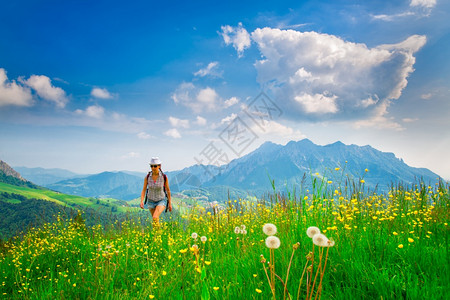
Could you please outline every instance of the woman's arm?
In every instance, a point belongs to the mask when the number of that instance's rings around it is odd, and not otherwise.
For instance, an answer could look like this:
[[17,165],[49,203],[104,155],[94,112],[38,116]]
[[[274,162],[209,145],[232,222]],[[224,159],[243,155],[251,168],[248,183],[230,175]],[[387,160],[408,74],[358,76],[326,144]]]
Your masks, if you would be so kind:
[[148,176],[146,176],[144,180],[144,184],[141,194],[141,199],[140,206],[143,210],[144,208],[144,200],[147,187],[148,183]]
[[168,178],[166,178],[165,183],[165,187],[167,195],[168,201],[168,208],[170,212],[172,211],[171,194],[169,185],[168,180]]

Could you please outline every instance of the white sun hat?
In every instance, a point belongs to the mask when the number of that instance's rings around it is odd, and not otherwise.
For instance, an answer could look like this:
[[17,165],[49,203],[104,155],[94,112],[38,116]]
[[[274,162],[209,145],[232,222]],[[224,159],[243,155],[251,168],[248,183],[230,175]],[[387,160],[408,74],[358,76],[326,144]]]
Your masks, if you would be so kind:
[[160,157],[152,157],[150,163],[150,165],[160,165],[162,164],[160,159],[158,158]]

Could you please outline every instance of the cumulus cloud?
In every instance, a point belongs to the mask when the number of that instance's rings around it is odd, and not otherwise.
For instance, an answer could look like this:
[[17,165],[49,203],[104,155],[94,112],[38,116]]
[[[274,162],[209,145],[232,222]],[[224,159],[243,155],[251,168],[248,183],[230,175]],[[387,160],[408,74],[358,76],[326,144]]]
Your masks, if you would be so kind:
[[262,137],[266,137],[274,136],[270,140],[280,139],[288,141],[293,140],[299,140],[307,137],[300,131],[284,125],[273,120],[267,122],[263,128],[255,124],[253,124],[251,128],[258,136]]
[[185,120],[177,118],[171,116],[170,118],[169,116],[169,121],[172,126],[175,127],[189,128],[189,120]]
[[98,105],[94,105],[87,107],[86,110],[77,109],[75,112],[76,114],[89,117],[91,118],[100,119],[104,116],[104,108]]
[[113,96],[107,89],[101,88],[96,88],[98,87],[94,88],[93,88],[91,92],[91,96],[96,98],[103,99],[109,99],[113,98]]
[[167,136],[174,138],[181,138],[181,134],[179,132],[176,128],[171,128],[173,129],[170,129],[163,133]]
[[371,116],[365,119],[356,121],[352,124],[356,128],[362,128],[367,127],[379,129],[385,129],[399,131],[405,130],[403,126],[402,126],[391,117],[386,116],[388,115],[387,109],[390,103],[386,102],[381,105],[376,107],[374,111],[372,111]]
[[232,114],[226,117],[221,120],[220,124],[227,124],[234,120],[237,116],[237,114],[233,113]]
[[224,101],[224,107],[227,108],[232,106],[238,103],[239,103],[239,99],[236,97],[232,97]]
[[219,96],[215,90],[209,87],[203,88],[197,88],[194,84],[190,83],[182,83],[176,90],[172,95],[172,99],[176,104],[180,104],[190,108],[197,113],[205,111],[214,111],[218,109],[218,104]]
[[237,52],[239,57],[242,57],[244,50],[250,47],[251,43],[250,35],[244,27],[243,29],[242,23],[239,23],[237,27],[233,27],[228,25],[224,26],[220,26],[222,31],[221,34],[223,38],[226,45],[233,45]]
[[33,104],[33,100],[32,95],[30,89],[21,85],[17,83],[13,80],[9,82],[5,69],[0,68],[0,107],[5,106],[30,106]]
[[337,97],[336,95],[328,96],[321,94],[316,94],[312,95],[308,94],[301,94],[303,95],[293,97],[299,103],[300,103],[306,113],[320,114],[331,113],[337,113],[338,109],[335,101]]
[[[359,119],[372,118],[370,124],[383,120],[390,102],[400,97],[403,90],[406,86],[409,74],[414,71],[415,54],[426,42],[426,36],[414,35],[397,44],[387,44],[371,48],[361,43],[348,42],[336,36],[326,34],[269,28],[257,28],[250,36],[259,49],[263,57],[255,63],[258,80],[262,87],[272,91],[276,99],[282,99],[277,103],[286,115],[292,118],[304,117],[313,120],[332,119]],[[390,122],[390,128],[399,128]]]
[[33,89],[34,89],[39,97],[45,100],[50,101],[55,103],[57,107],[64,108],[68,100],[68,99],[64,90],[58,87],[53,86],[49,77],[42,75],[32,75],[29,79],[21,81]]
[[140,139],[144,139],[144,140],[152,138],[151,137],[151,135],[145,132],[139,132],[137,135],[138,138]]
[[194,73],[194,76],[203,77],[207,76],[216,77],[221,77],[222,73],[218,71],[219,62],[215,61],[210,63],[209,63],[207,67],[203,68],[198,71]]
[[200,126],[205,126],[207,124],[207,120],[204,118],[200,116],[197,116],[196,119],[195,124],[199,125]]

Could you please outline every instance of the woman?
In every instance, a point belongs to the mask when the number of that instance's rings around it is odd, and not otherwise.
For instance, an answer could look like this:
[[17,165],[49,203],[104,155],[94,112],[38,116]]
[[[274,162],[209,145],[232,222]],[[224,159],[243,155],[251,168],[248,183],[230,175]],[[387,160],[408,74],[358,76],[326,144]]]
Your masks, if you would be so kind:
[[147,191],[147,203],[153,219],[154,224],[159,224],[159,218],[161,214],[167,207],[170,212],[172,211],[171,196],[168,180],[166,175],[162,172],[161,167],[161,160],[157,157],[153,157],[150,162],[151,170],[144,180],[144,184],[143,189],[141,195],[141,200],[140,207],[144,210],[144,200]]

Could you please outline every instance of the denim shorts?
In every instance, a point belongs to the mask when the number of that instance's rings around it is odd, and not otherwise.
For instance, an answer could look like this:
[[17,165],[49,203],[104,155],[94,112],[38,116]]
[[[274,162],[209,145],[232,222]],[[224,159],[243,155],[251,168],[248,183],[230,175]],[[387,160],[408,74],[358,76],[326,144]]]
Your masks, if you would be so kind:
[[159,201],[150,201],[152,200],[147,201],[148,207],[150,209],[154,209],[158,206],[162,206],[167,207],[167,199],[165,199],[167,198],[163,199]]

